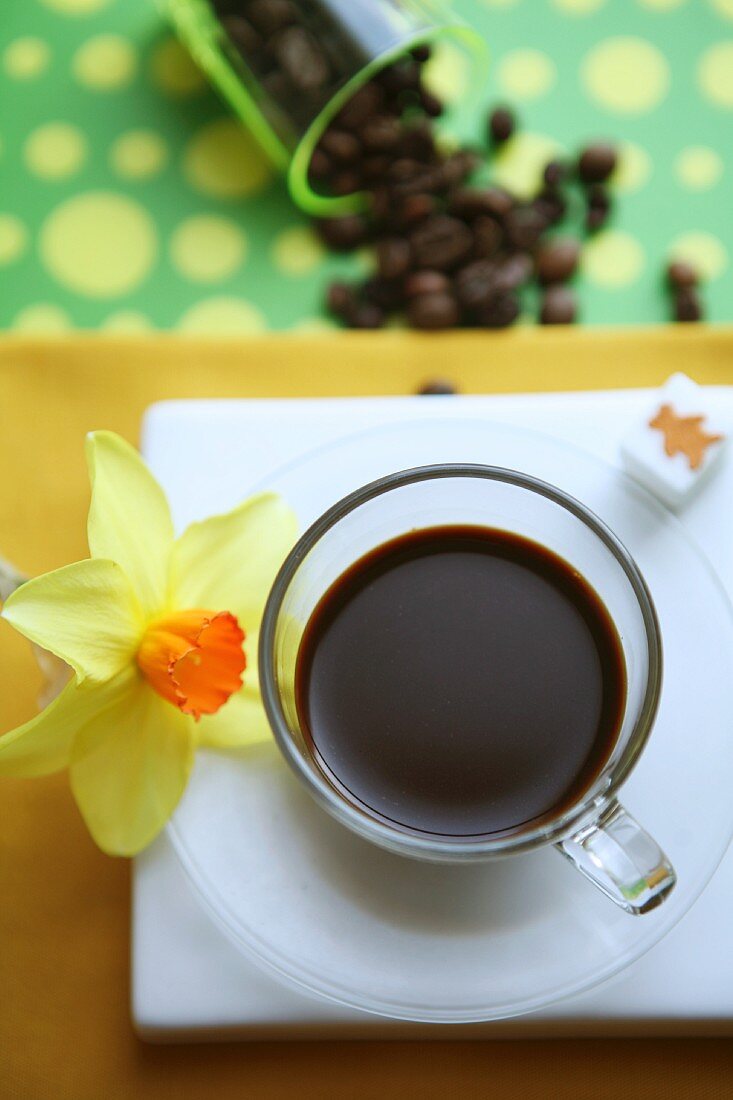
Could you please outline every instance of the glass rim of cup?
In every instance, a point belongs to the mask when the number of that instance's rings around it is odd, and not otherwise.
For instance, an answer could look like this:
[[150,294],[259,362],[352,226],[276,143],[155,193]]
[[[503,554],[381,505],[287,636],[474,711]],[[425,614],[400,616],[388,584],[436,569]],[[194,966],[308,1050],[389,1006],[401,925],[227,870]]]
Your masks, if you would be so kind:
[[[283,756],[316,800],[336,818],[362,836],[386,846],[430,858],[450,860],[492,858],[530,850],[555,842],[578,829],[585,819],[591,824],[611,801],[636,764],[651,733],[660,703],[663,662],[660,624],[649,588],[634,558],[608,525],[577,498],[538,477],[508,468],[477,463],[438,463],[404,469],[381,477],[354,490],[329,507],[302,534],[286,558],[275,579],[264,610],[259,639],[259,667],[262,701],[276,742]],[[273,670],[277,622],[286,593],[301,564],[326,533],[362,505],[393,490],[427,481],[458,477],[484,479],[515,486],[538,495],[565,509],[598,537],[624,572],[640,608],[646,641],[648,665],[644,695],[632,731],[601,792],[585,792],[560,816],[514,833],[478,838],[447,838],[402,828],[382,821],[347,801],[314,766],[309,766],[296,748],[281,704]]]

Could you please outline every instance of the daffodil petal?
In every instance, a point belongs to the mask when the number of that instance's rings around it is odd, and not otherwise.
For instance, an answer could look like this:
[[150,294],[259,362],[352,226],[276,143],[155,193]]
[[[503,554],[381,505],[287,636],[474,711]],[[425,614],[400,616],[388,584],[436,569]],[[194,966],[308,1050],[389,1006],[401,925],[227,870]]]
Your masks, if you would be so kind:
[[277,572],[295,540],[298,528],[296,516],[283,499],[274,494],[267,493],[250,498],[232,512],[192,524],[174,545],[171,561],[171,598],[176,607],[203,607],[218,611],[228,611],[235,615],[247,634],[258,627],[267,597]]
[[38,715],[25,724],[0,737],[0,776],[32,777],[49,774],[65,768],[69,762],[72,743],[77,733],[93,715],[102,712],[119,700],[125,698],[132,682],[139,677],[130,669],[106,684],[97,684],[87,681],[80,685],[76,680],[71,681],[55,699]]
[[88,522],[88,539],[92,557],[112,559],[120,564],[129,578],[145,614],[158,613],[165,604],[169,555],[173,542],[173,528],[167,498],[136,450],[120,437],[110,432],[94,432],[87,437],[87,459],[92,487],[92,496]]
[[75,563],[28,581],[10,595],[3,607],[2,616],[17,630],[33,642],[54,654],[72,667],[81,681],[87,678],[98,681],[111,679],[133,660],[143,629],[140,609],[126,575],[117,563],[102,559],[92,559]]
[[217,748],[233,748],[244,747],[264,742],[272,739],[272,733],[258,691],[254,688],[245,686],[242,690],[231,696],[216,714],[205,716],[197,723],[195,731],[198,745]]
[[95,716],[79,731],[72,744],[70,772],[72,790],[88,828],[99,847],[110,855],[131,856],[143,849],[160,831],[175,808],[186,786],[194,755],[194,721],[158,696],[138,679],[118,703]]

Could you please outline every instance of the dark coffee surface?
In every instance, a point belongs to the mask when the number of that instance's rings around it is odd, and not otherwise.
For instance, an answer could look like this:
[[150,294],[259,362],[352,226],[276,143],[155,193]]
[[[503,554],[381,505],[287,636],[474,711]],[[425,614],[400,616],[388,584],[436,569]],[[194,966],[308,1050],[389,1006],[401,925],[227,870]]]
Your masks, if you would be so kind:
[[534,543],[507,533],[479,527],[442,527],[415,532],[381,546],[350,568],[323,597],[307,626],[298,657],[296,693],[299,714],[317,762],[329,781],[377,816],[411,829],[446,836],[474,836],[511,832],[563,809],[590,785],[610,753],[624,709],[625,673],[620,643],[605,608],[589,585],[558,557]]

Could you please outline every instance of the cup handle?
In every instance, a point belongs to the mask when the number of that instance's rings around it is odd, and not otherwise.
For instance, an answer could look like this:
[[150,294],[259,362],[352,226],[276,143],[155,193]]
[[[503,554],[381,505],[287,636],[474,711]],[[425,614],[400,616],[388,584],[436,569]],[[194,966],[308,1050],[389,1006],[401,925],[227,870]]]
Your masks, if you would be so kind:
[[676,874],[666,855],[654,840],[617,801],[613,800],[605,806],[599,817],[593,822],[584,826],[571,836],[554,845],[583,874],[616,904],[631,914],[638,915],[651,911],[662,903],[675,885]]

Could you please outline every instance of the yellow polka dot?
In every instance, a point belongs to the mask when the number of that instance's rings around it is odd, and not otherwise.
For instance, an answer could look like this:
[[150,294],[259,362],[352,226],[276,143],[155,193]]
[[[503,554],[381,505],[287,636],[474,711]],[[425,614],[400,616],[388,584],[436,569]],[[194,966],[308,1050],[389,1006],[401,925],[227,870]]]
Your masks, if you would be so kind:
[[698,78],[701,89],[710,101],[716,105],[733,110],[733,41],[724,41],[711,46],[703,55],[699,63],[698,72]]
[[625,287],[636,281],[643,269],[645,261],[643,250],[638,241],[628,233],[617,230],[608,230],[597,235],[585,245],[582,257],[582,266],[584,273],[592,282],[609,289]]
[[590,97],[609,111],[620,114],[635,115],[653,110],[666,96],[670,83],[669,66],[664,56],[655,46],[641,38],[629,37],[618,37],[605,40],[591,50],[584,59],[581,66],[581,79]]
[[154,327],[148,317],[138,311],[130,310],[121,310],[109,315],[102,323],[101,327],[104,331],[122,335],[133,334],[143,334],[151,331]]
[[535,193],[541,182],[543,170],[547,163],[561,151],[561,146],[554,140],[544,135],[525,131],[521,131],[500,147],[492,162],[492,179],[525,199]]
[[145,208],[127,197],[109,192],[90,192],[77,195],[58,206],[50,215],[42,227],[39,244],[41,257],[48,271],[65,287],[92,298],[112,298],[125,294],[140,284],[150,272],[156,257],[157,243],[154,223]]
[[719,181],[723,172],[723,161],[714,149],[703,146],[690,146],[680,152],[675,162],[675,172],[682,185],[691,190],[706,190],[715,186]]
[[151,74],[154,81],[161,90],[174,97],[181,98],[193,95],[201,91],[206,85],[205,77],[193,61],[190,55],[175,37],[164,40],[156,49],[151,59]]
[[554,63],[546,54],[534,49],[517,49],[505,55],[498,64],[498,81],[503,92],[513,99],[530,100],[539,98],[547,93],[555,82],[556,74]]
[[232,275],[241,264],[246,253],[246,240],[242,231],[236,223],[218,216],[202,214],[190,217],[181,223],[172,235],[170,250],[172,262],[179,272],[187,278],[199,282],[210,283],[220,281]]
[[553,0],[553,5],[566,14],[575,15],[585,15],[590,14],[598,10],[605,2],[605,0]]
[[50,59],[50,50],[48,46],[43,40],[33,37],[23,37],[11,42],[3,53],[3,67],[8,76],[20,80],[28,80],[40,76],[48,66]]
[[96,12],[107,6],[111,0],[42,0],[42,3],[47,7],[64,14],[69,15],[84,15]]
[[257,333],[266,330],[266,323],[262,314],[255,306],[243,299],[228,297],[216,297],[198,302],[185,313],[179,322],[179,327],[182,331],[193,334],[233,335]]
[[135,75],[137,60],[135,51],[131,43],[124,37],[114,34],[100,34],[86,41],[77,51],[72,60],[72,71],[77,80],[84,85],[96,91],[114,91],[128,85]]
[[449,42],[438,42],[429,61],[423,67],[423,77],[426,87],[446,103],[457,103],[467,92],[469,81],[469,62],[465,53]]
[[302,225],[281,231],[278,235],[272,249],[272,261],[275,267],[280,273],[291,276],[298,276],[308,274],[321,262],[325,254],[325,250],[321,242],[310,228]]
[[189,142],[184,155],[184,173],[193,187],[208,196],[219,198],[235,198],[255,194],[263,189],[271,179],[272,170],[264,154],[244,127],[234,119],[224,118],[206,125]]
[[65,310],[51,303],[38,303],[25,308],[17,314],[12,323],[13,329],[24,333],[46,335],[51,335],[68,331],[73,326]]
[[711,234],[703,231],[691,231],[680,236],[671,244],[668,251],[671,258],[686,260],[706,279],[715,279],[724,272],[728,264],[728,257],[726,249],[720,240]]
[[13,215],[0,213],[0,265],[8,264],[19,258],[27,248],[28,234],[23,223]]
[[143,130],[135,130],[123,134],[113,143],[110,154],[111,165],[117,174],[128,180],[140,180],[147,179],[157,174],[166,164],[168,157],[167,145],[162,137],[153,131]]
[[711,0],[712,5],[716,12],[724,18],[733,20],[733,0]]
[[48,180],[63,179],[73,175],[81,166],[87,156],[87,144],[85,136],[78,128],[63,122],[52,122],[39,127],[30,134],[25,144],[24,155],[27,166],[35,175]]
[[650,156],[642,146],[629,142],[622,142],[618,148],[618,164],[611,180],[612,186],[620,192],[627,193],[637,191],[647,183],[652,173],[652,162]]

